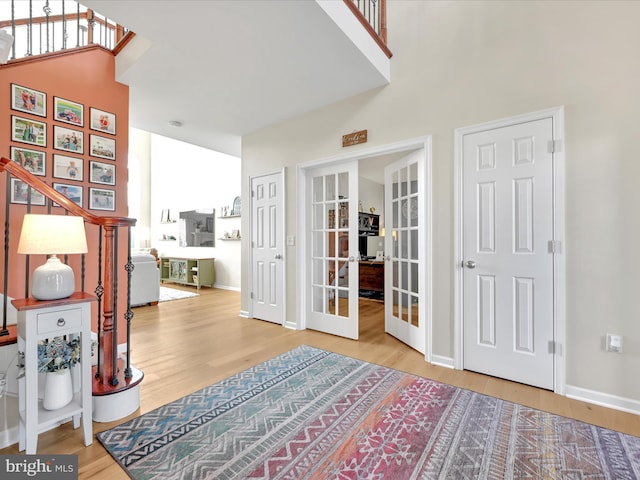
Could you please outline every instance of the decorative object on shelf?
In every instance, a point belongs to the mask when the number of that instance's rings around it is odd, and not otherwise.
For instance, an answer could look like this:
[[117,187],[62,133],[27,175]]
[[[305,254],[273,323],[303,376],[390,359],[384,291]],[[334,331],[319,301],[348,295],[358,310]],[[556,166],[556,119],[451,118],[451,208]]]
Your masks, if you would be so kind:
[[370,212],[371,214],[375,214],[375,207],[370,207]]
[[56,410],[65,406],[70,403],[73,397],[73,392],[70,369],[80,361],[80,343],[79,338],[67,341],[61,336],[57,336],[50,340],[44,340],[38,343],[38,371],[41,373],[46,373],[45,386],[43,398],[43,408],[47,410]]
[[231,211],[230,215],[235,216],[239,216],[241,213],[241,196],[236,196],[233,202],[233,207]]
[[47,372],[45,379],[45,384],[42,407],[46,410],[57,410],[69,404],[73,397],[72,384],[70,370],[67,369],[54,372]]
[[81,217],[69,215],[47,215],[25,214],[17,252],[23,254],[40,254],[51,255],[46,263],[35,269],[32,276],[31,288],[33,297],[39,300],[50,300],[69,297],[75,290],[75,282],[73,270],[58,259],[56,254],[82,254],[88,251],[84,225],[84,221]]

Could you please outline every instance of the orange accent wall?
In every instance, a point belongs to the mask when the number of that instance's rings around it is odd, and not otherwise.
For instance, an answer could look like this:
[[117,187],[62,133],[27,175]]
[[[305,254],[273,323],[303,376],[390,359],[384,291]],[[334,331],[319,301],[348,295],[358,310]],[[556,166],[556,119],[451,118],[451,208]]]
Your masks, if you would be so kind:
[[[115,81],[115,58],[112,52],[97,46],[93,46],[54,54],[17,60],[0,67],[0,154],[11,159],[11,146],[46,152],[46,175],[42,178],[47,184],[58,183],[81,186],[83,192],[82,207],[97,215],[126,217],[128,213],[127,185],[128,181],[128,169],[129,87]],[[16,254],[23,216],[28,206],[11,203],[10,208],[9,243],[9,280],[7,295],[22,299],[25,295],[25,284],[26,256]],[[11,109],[11,84],[17,84],[46,94],[46,117],[39,116]],[[126,342],[125,322],[122,317],[126,311],[126,273],[124,269],[127,249],[127,237],[123,228],[118,245],[118,303],[116,315],[118,326],[118,343]],[[46,123],[46,148],[11,140],[12,116]],[[98,279],[98,227],[86,224],[89,252],[85,257],[85,292],[94,293]],[[84,136],[84,153],[80,154],[54,149],[54,129],[55,125],[80,131]],[[53,178],[53,154],[75,157],[83,162],[83,181]],[[84,127],[78,127],[55,119],[54,96],[84,105]],[[90,134],[116,139],[116,161],[91,156],[89,150]],[[116,136],[90,129],[90,107],[116,114]],[[99,188],[115,190],[115,211],[89,210],[89,188]],[[90,160],[115,165],[115,186],[90,183]],[[0,176],[0,227],[4,232],[7,177],[3,172]],[[76,274],[76,290],[81,290],[81,255],[71,255],[67,261]],[[64,214],[62,207],[49,206],[32,206],[32,213]],[[4,240],[0,254],[0,292],[4,287]],[[45,261],[45,257],[31,256],[29,273]],[[97,309],[93,321],[93,330],[97,331]]]

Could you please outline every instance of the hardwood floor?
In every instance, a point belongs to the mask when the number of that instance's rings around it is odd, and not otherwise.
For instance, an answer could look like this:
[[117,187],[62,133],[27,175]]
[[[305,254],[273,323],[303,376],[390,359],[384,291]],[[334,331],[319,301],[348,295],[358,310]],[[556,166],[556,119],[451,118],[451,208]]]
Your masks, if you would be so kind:
[[[422,355],[384,333],[382,303],[363,299],[360,305],[360,341],[354,341],[313,331],[295,331],[267,322],[239,317],[241,294],[224,290],[202,288],[199,297],[163,303],[156,306],[135,308],[132,333],[132,363],[146,374],[141,386],[141,407],[134,415],[114,423],[94,423],[94,433],[108,429],[128,419],[151,410],[302,344],[306,344],[418,375],[620,431],[640,436],[640,416],[625,413],[569,399],[544,390],[470,372],[453,370],[427,364]],[[73,430],[69,423],[40,435],[37,453],[78,454],[80,479],[124,480],[129,478],[96,439],[90,447],[84,447],[81,429]],[[1,454],[18,453],[17,445],[0,450]]]

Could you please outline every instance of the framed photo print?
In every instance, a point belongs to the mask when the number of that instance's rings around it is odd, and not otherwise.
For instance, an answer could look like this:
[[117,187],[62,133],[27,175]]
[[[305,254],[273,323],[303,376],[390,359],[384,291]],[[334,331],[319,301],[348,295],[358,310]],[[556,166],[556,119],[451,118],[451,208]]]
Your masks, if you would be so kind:
[[11,138],[13,141],[31,144],[42,147],[46,147],[46,141],[47,127],[46,123],[16,116],[12,116],[12,133]]
[[11,159],[19,164],[24,168],[35,175],[45,176],[46,172],[46,153],[43,151],[39,151],[18,147],[11,146]]
[[[52,185],[54,189],[68,198],[81,207],[82,207],[83,194],[83,190],[82,186],[57,183],[53,183]],[[54,206],[60,206],[60,205],[54,202]]]
[[115,136],[116,130],[116,118],[115,114],[100,110],[92,107],[90,110],[90,128],[101,132],[110,134]]
[[10,202],[18,204],[28,204],[30,199],[31,205],[39,205],[44,206],[46,202],[44,195],[30,187],[20,179],[15,178],[11,178],[11,191]]
[[56,154],[53,155],[53,177],[70,180],[83,181],[83,159]]
[[56,125],[54,125],[54,148],[61,150],[82,154],[84,150],[84,133],[80,131],[75,130]]
[[115,152],[116,144],[115,139],[98,136],[99,135],[90,134],[90,147],[89,154],[92,156],[111,160],[115,160],[116,156]]
[[89,188],[90,200],[89,207],[90,209],[99,210],[115,211],[115,191],[113,190],[97,188]]
[[46,94],[42,92],[15,84],[11,84],[11,109],[44,117],[46,117]]
[[57,97],[54,97],[54,108],[55,120],[71,124],[82,127],[84,124],[84,106],[79,103]]
[[90,182],[95,183],[109,185],[115,185],[115,165],[94,161],[90,161]]

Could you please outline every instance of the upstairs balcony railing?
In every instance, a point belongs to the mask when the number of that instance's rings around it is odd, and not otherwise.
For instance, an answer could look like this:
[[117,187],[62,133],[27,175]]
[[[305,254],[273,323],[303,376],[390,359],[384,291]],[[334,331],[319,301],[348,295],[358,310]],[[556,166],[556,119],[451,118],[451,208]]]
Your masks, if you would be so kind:
[[0,27],[13,36],[14,40],[9,59],[13,59],[27,57],[95,44],[100,45],[110,50],[115,50],[120,42],[128,35],[128,30],[96,12],[85,7],[73,0],[1,0],[0,5]]
[[387,45],[386,1],[387,0],[344,0],[345,3],[371,35],[376,42],[389,58],[393,55]]
[[[0,0],[0,28],[13,36],[14,40],[9,57],[10,60],[96,44],[117,52],[133,34],[124,27],[73,0]],[[391,53],[387,46],[386,0],[343,0],[383,50],[387,56],[391,58]]]

